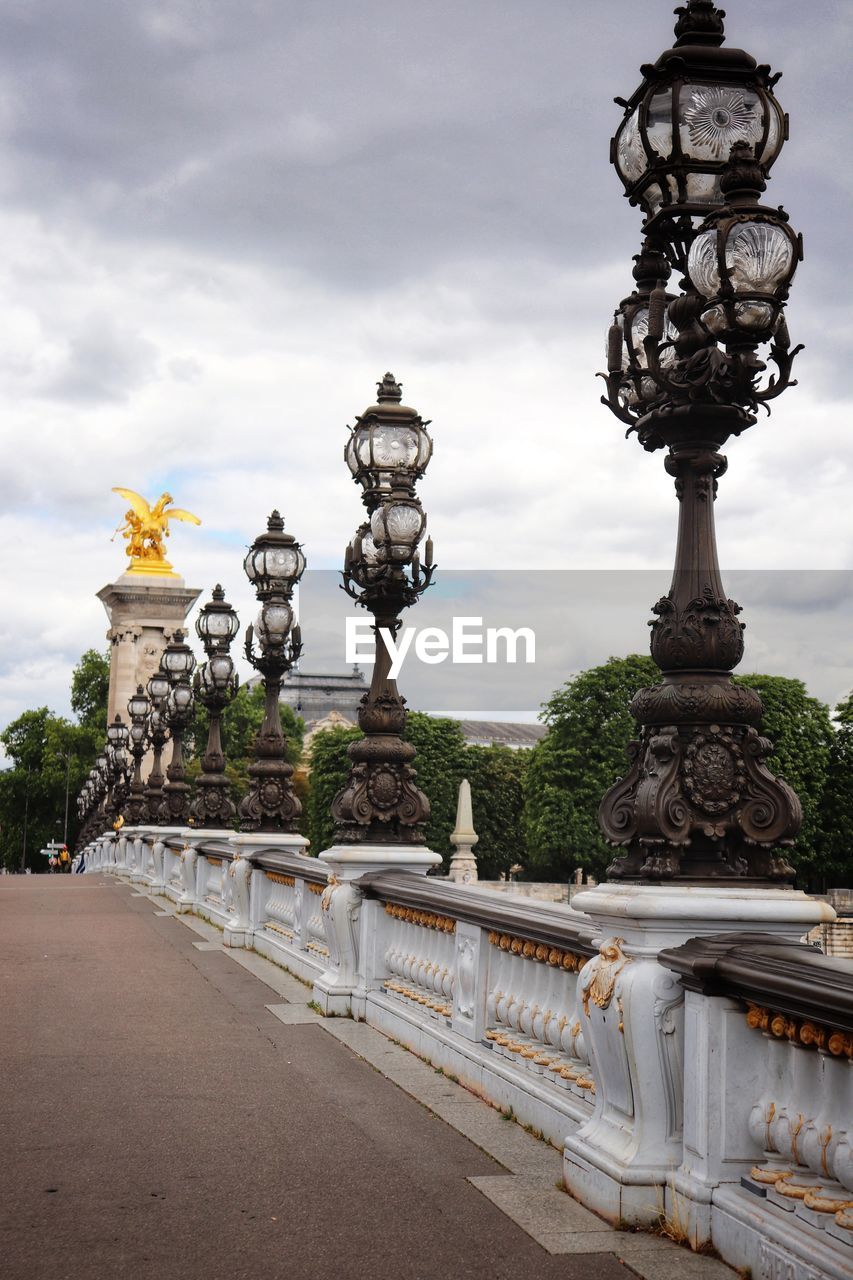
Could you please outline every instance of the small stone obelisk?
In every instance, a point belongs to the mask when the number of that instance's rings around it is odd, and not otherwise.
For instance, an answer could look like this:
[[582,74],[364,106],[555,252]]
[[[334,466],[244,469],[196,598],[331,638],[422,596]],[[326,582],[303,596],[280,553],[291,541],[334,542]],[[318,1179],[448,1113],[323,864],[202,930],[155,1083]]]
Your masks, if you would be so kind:
[[450,837],[450,841],[456,848],[451,860],[448,877],[452,881],[465,884],[477,882],[478,877],[477,864],[472,848],[479,840],[473,826],[472,806],[470,786],[467,779],[462,779],[459,787],[455,828]]

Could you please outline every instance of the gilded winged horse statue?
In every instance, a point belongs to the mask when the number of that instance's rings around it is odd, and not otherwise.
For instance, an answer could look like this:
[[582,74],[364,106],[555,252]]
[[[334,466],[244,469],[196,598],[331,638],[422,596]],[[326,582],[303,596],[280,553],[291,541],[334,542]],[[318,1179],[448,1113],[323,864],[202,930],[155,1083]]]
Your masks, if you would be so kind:
[[116,528],[113,539],[120,533],[127,542],[126,552],[131,562],[127,572],[138,574],[155,574],[161,576],[177,576],[164,555],[164,541],[169,535],[169,521],[174,520],[200,525],[202,520],[190,512],[170,505],[173,501],[172,495],[165,491],[152,507],[141,495],[129,489],[114,486],[113,491],[125,498],[130,504],[130,508],[126,513],[124,523]]

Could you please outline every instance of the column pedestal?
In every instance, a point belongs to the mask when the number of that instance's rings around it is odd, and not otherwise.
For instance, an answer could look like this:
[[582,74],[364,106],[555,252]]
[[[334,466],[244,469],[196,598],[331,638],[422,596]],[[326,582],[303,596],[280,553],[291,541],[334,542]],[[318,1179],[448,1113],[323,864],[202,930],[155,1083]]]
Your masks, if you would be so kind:
[[[110,625],[107,635],[111,648],[107,723],[111,724],[117,714],[127,722],[127,702],[141,683],[145,687],[150,676],[158,670],[161,656],[170,637],[184,622],[200,593],[198,589],[186,588],[183,578],[126,573],[96,593],[105,608]],[[150,752],[146,755],[143,771],[147,775],[153,759]]]
[[231,832],[227,837],[234,852],[234,858],[228,870],[228,890],[227,903],[233,911],[233,917],[225,927],[223,941],[225,946],[233,948],[251,947],[255,930],[258,926],[258,899],[249,891],[254,868],[251,856],[263,849],[275,848],[296,856],[302,856],[308,845],[307,839],[299,834],[279,832],[270,833],[250,832],[235,834]]
[[429,869],[441,863],[441,856],[421,845],[336,845],[319,855],[319,860],[328,868],[328,884],[322,896],[323,919],[331,965],[314,983],[314,997],[326,1016],[347,1015],[358,1012],[367,992],[359,986],[359,958],[365,949],[361,935],[362,915],[361,910],[362,892],[354,882],[363,875],[374,872],[396,870],[425,875]]

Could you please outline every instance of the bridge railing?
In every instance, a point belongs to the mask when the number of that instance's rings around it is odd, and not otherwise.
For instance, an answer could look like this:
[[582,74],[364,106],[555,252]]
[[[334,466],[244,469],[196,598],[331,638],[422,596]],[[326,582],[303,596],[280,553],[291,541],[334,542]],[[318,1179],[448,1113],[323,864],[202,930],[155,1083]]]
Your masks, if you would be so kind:
[[818,1274],[839,1275],[837,1253],[838,1241],[853,1247],[853,963],[826,956],[811,946],[782,941],[772,936],[736,934],[696,939],[659,954],[660,963],[678,974],[685,991],[684,1048],[684,1158],[676,1180],[686,1193],[707,1189],[722,1230],[735,1234],[749,1221],[762,1221],[761,1274],[775,1274],[775,1261],[789,1257],[796,1238],[807,1243]]
[[[853,1241],[853,964],[769,933],[718,933],[697,917],[697,936],[680,946],[638,945],[630,920],[618,926],[626,939],[570,907],[507,896],[406,871],[380,871],[342,882],[321,861],[272,846],[246,850],[238,842],[154,832],[142,852],[108,835],[89,864],[140,882],[221,928],[225,945],[251,947],[307,982],[321,1010],[367,1021],[563,1149],[567,1186],[611,1221],[675,1224],[696,1247],[710,1240],[729,1262],[763,1276],[794,1276],[798,1280],[849,1280]],[[800,911],[791,893],[778,900]]]

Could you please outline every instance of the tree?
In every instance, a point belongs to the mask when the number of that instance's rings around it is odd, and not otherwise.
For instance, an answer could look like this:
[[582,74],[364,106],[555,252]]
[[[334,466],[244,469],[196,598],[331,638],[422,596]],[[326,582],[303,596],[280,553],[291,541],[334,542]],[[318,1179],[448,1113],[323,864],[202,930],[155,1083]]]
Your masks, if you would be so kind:
[[853,887],[853,780],[853,692],[836,707],[834,718],[836,726],[830,749],[826,780],[821,807],[821,827],[822,835],[820,873],[823,889]]
[[358,728],[335,727],[316,734],[310,744],[310,775],[306,811],[307,820],[305,833],[310,841],[310,850],[315,857],[334,844],[334,822],[331,815],[331,805],[336,794],[345,786],[350,767],[347,751],[349,744],[363,736]]
[[416,782],[430,800],[430,816],[425,829],[426,843],[429,848],[442,856],[445,871],[454,850],[449,838],[455,824],[459,780],[465,775],[466,748],[461,728],[457,721],[447,718],[434,717],[418,712],[410,712],[405,736],[415,746],[417,753],[413,766],[416,772]]
[[[237,802],[249,788],[248,769],[254,759],[253,748],[254,739],[263,722],[265,697],[263,683],[242,686],[223,714],[221,727],[223,747],[226,759],[226,771],[233,799]],[[201,760],[206,749],[209,726],[209,713],[202,703],[196,700],[192,725],[186,735],[188,754],[187,776],[192,782],[201,771]],[[280,704],[279,710],[285,741],[285,758],[296,767],[302,759],[302,740],[305,729],[304,721],[288,705]]]
[[527,750],[513,750],[505,746],[493,745],[488,747],[468,746],[465,750],[462,766],[471,786],[473,819],[478,841],[474,849],[480,879],[491,880],[505,876],[514,865],[527,863],[527,855],[524,834],[524,783],[531,751]]
[[[637,727],[627,708],[637,689],[660,682],[660,672],[650,657],[634,655],[587,670],[566,683],[545,705],[543,717],[548,725],[548,734],[532,753],[526,784],[525,823],[531,870],[541,878],[566,879],[578,865],[601,878],[614,854],[599,834],[597,814],[602,796],[618,775],[627,771],[626,744],[637,735]],[[827,707],[809,695],[802,681],[784,677],[753,675],[736,678],[759,693],[764,705],[763,733],[775,744],[767,765],[792,785],[803,803],[804,823],[792,855],[803,885],[822,883],[823,877],[825,807],[823,801],[833,737]]]
[[109,658],[92,649],[83,654],[72,674],[71,703],[79,722],[75,724],[52,714],[46,706],[25,711],[0,732],[0,739],[12,766],[0,774],[0,861],[13,870],[21,866],[26,843],[26,864],[38,872],[47,869],[39,850],[51,841],[61,840],[65,832],[66,796],[68,801],[68,842],[73,844],[77,829],[76,797],[103,742],[106,728],[109,681]]
[[764,709],[761,733],[773,743],[773,752],[767,761],[767,767],[791,785],[799,796],[803,810],[803,824],[789,859],[797,870],[797,881],[801,888],[820,888],[824,881],[825,842],[822,827],[824,812],[824,796],[834,735],[827,706],[808,694],[803,681],[780,676],[748,675],[736,677],[736,683],[750,687],[760,695]]
[[62,840],[65,833],[66,795],[68,800],[68,841],[73,842],[77,825],[75,798],[90,768],[96,746],[93,730],[52,715],[46,707],[23,712],[0,733],[0,740],[13,765],[0,774],[0,860],[12,870],[24,865],[24,851],[26,845],[26,864],[35,870],[47,870],[39,850],[52,841]]
[[524,821],[530,878],[566,881],[578,866],[601,879],[615,854],[600,834],[597,817],[601,798],[617,777],[627,772],[626,744],[637,736],[637,726],[628,709],[633,696],[642,688],[660,682],[660,671],[649,656],[631,655],[625,658],[611,658],[604,664],[571,677],[544,705],[541,717],[549,727],[545,738],[533,749],[526,772]]
[[81,657],[72,674],[71,693],[71,706],[80,725],[98,730],[102,739],[106,731],[110,673],[110,662],[109,655],[90,648]]

